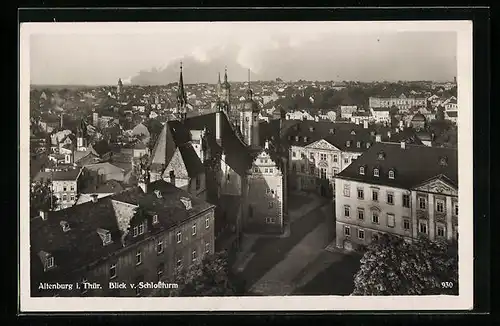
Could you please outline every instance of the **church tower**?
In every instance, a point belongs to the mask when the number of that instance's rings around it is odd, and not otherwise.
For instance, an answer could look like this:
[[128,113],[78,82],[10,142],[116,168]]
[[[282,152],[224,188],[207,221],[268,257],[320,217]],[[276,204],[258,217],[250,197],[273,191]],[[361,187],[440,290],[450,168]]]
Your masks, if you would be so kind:
[[87,128],[85,123],[83,119],[82,119],[79,125],[78,125],[76,134],[77,140],[77,151],[85,151],[87,148]]
[[178,120],[184,120],[186,116],[187,112],[187,96],[185,92],[183,80],[182,62],[181,61],[180,68],[180,74],[177,93],[177,105],[174,111],[174,114]]
[[250,87],[250,70],[248,70],[248,74],[249,78],[248,87],[246,94],[246,98],[242,105],[240,113],[240,130],[244,140],[247,145],[253,148],[259,148],[259,114],[260,110],[258,105],[253,99],[253,93]]
[[230,85],[228,81],[227,70],[227,67],[225,68],[224,81],[221,85],[220,90],[220,96],[221,100],[227,104],[227,111],[229,111],[225,113],[229,113],[230,103]]
[[119,78],[117,86],[117,95],[119,98],[122,93],[123,89],[123,84],[121,78]]

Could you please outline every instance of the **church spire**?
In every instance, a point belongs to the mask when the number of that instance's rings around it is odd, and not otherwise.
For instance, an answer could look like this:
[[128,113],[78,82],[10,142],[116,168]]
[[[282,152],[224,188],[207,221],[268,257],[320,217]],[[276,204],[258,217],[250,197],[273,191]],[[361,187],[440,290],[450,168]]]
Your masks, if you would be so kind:
[[180,74],[178,87],[177,96],[177,110],[179,114],[183,114],[186,112],[187,98],[184,87],[183,79],[182,62],[181,60],[180,67]]
[[252,100],[252,97],[253,93],[250,86],[250,69],[248,69],[248,83],[247,96],[247,100]]
[[225,66],[225,72],[224,79],[224,83],[228,83],[227,68],[227,66]]

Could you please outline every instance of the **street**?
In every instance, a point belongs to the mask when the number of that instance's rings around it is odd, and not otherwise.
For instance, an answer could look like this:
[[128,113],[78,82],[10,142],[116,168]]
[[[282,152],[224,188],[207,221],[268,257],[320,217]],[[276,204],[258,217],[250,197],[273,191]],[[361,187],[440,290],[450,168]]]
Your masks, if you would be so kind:
[[[344,294],[352,283],[352,276],[358,268],[353,263],[356,259],[339,252],[329,252],[324,250],[334,239],[334,224],[332,199],[326,199],[311,194],[297,193],[290,196],[290,220],[289,235],[285,237],[269,237],[245,236],[240,260],[236,267],[241,278],[245,280],[249,294],[256,295],[282,295],[301,294],[305,292],[316,291],[315,284],[321,281],[330,270],[336,274],[332,275],[333,281],[320,289],[328,294]],[[344,264],[348,264],[348,268],[344,268]],[[338,279],[336,275],[342,276]]]

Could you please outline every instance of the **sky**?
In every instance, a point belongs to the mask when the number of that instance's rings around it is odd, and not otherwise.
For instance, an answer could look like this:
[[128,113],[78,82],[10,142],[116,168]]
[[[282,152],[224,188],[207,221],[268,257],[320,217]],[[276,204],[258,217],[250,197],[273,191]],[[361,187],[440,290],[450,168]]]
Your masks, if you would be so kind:
[[407,28],[403,25],[380,26],[359,23],[347,24],[321,22],[207,23],[164,23],[156,24],[140,23],[68,24],[62,23],[46,24],[29,30],[30,84],[45,85],[104,85],[115,84],[120,77],[125,83],[144,84],[167,84],[178,80],[179,65],[182,60],[185,83],[216,82],[218,72],[222,74],[227,66],[229,81],[247,81],[249,68],[253,80],[273,80],[279,77],[284,80],[344,80],[375,81],[422,80],[451,81],[457,73],[457,33],[451,30],[413,27]]

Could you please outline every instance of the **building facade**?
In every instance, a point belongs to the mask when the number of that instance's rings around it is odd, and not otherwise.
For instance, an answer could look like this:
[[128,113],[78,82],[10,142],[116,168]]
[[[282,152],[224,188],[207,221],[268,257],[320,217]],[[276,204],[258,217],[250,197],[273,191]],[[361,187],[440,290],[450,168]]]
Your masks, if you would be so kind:
[[[200,262],[204,256],[214,252],[214,206],[191,196],[187,193],[163,181],[158,181],[147,185],[146,192],[137,187],[64,210],[51,213],[31,222],[32,286],[32,296],[111,296],[115,297],[130,296],[150,296],[175,279],[175,275],[190,265]],[[72,284],[72,289],[50,289],[50,285],[56,283]],[[137,285],[134,289],[130,284]]]
[[[402,237],[409,241],[423,235],[432,240],[441,239],[451,241],[458,239],[458,218],[457,153],[455,149],[435,148],[415,145],[387,143],[380,142],[376,144],[352,165],[336,177],[336,247],[348,250],[354,250],[375,240],[382,234],[387,233]],[[418,169],[419,163],[426,161],[426,170]]]
[[408,110],[414,107],[425,106],[427,102],[425,98],[421,98],[404,95],[406,94],[402,94],[398,97],[388,97],[384,98],[376,97],[369,97],[369,108],[390,108],[394,106],[401,110]]

